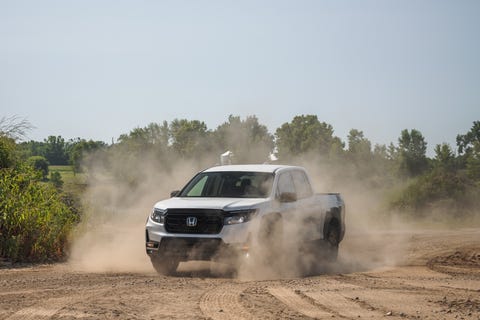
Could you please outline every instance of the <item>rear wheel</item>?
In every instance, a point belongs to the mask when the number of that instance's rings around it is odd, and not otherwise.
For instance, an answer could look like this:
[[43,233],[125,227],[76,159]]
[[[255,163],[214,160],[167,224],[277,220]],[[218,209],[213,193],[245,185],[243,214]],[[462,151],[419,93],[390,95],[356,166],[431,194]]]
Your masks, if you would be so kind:
[[157,272],[158,273],[162,275],[170,275],[174,274],[179,264],[179,260],[175,258],[171,257],[165,257],[161,258],[157,256],[151,256],[151,261],[154,268]]
[[326,232],[324,239],[315,241],[307,246],[307,250],[309,258],[305,263],[303,271],[303,275],[314,275],[332,271],[334,266],[332,264],[337,260],[340,238],[339,228],[334,224],[330,224]]
[[340,238],[340,234],[338,229],[335,225],[331,225],[327,231],[327,235],[325,241],[325,254],[324,258],[329,262],[333,262],[337,261]]

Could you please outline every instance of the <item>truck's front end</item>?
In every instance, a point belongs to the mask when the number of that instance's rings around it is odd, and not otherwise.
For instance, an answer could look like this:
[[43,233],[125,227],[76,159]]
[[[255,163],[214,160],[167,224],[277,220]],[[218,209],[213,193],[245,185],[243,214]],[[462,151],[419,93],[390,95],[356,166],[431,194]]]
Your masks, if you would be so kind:
[[241,170],[230,171],[230,166],[209,169],[198,174],[180,191],[169,199],[156,203],[146,223],[146,251],[157,271],[164,274],[173,273],[180,261],[197,260],[229,259],[235,259],[243,255],[247,256],[252,232],[255,227],[255,218],[266,205],[271,194],[273,179],[273,172],[264,172],[248,171],[248,167]]

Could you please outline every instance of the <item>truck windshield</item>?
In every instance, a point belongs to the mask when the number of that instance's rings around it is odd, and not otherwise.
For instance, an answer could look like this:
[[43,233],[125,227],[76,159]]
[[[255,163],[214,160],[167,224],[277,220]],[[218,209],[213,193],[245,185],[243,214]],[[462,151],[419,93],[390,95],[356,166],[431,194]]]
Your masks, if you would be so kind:
[[265,198],[269,196],[272,188],[273,178],[273,173],[255,172],[202,172],[193,178],[185,187],[179,196],[182,197],[222,197],[245,198]]

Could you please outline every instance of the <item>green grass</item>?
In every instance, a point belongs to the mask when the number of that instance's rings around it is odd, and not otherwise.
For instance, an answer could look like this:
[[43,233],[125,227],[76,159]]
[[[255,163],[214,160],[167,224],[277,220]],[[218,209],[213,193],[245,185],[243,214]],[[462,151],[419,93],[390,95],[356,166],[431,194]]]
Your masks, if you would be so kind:
[[57,165],[53,166],[49,166],[49,172],[52,172],[57,171],[60,173],[65,184],[71,183],[75,183],[76,177],[71,166],[65,165]]
[[50,172],[58,171],[61,175],[62,179],[64,183],[63,187],[64,191],[76,194],[80,194],[84,189],[86,185],[86,175],[83,173],[77,173],[75,174],[72,167],[68,165],[53,165],[48,167]]

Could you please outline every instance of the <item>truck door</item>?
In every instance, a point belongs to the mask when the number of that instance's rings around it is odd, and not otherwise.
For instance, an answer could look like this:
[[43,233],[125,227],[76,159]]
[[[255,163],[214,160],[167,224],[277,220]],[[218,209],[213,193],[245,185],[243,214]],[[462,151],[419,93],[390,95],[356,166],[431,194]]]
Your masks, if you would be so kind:
[[297,238],[296,232],[295,221],[295,210],[297,198],[296,191],[293,183],[293,179],[290,171],[280,173],[278,179],[277,188],[275,194],[276,196],[277,212],[281,214],[283,246],[285,247],[286,245],[290,246],[294,243],[291,241]]
[[[295,207],[295,203],[297,198],[297,194],[290,171],[284,172],[280,174],[278,181],[276,193],[276,198],[279,204],[279,210],[283,218],[287,218],[287,214]],[[282,200],[282,196],[284,196],[287,195],[291,197],[291,199],[287,199],[288,197]]]
[[295,213],[296,216],[295,221],[300,229],[299,232],[302,236],[301,242],[310,241],[321,238],[321,228],[323,230],[321,210],[320,205],[313,195],[312,188],[305,172],[301,170],[294,170],[292,173],[292,177],[297,196],[297,201],[295,204],[296,208]]

